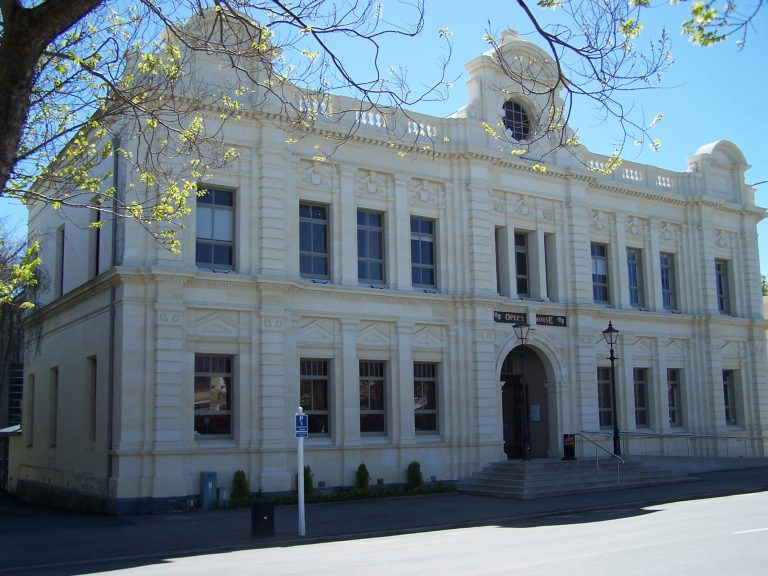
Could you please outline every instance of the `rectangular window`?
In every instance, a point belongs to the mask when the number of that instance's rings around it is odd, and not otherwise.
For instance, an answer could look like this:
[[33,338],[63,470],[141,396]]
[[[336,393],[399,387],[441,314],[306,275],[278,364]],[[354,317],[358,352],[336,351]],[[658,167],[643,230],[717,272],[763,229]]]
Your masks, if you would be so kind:
[[682,417],[680,369],[667,369],[667,375],[668,398],[669,410],[669,423],[671,427],[679,427],[683,426]]
[[57,230],[56,239],[56,266],[55,289],[55,296],[60,298],[64,293],[64,283],[65,261],[65,226],[61,225]]
[[360,391],[360,433],[366,435],[383,435],[386,431],[385,390],[385,362],[369,361],[360,361],[359,365]]
[[411,250],[412,272],[412,283],[413,287],[436,288],[435,269],[435,224],[433,220],[417,217],[411,217]]
[[677,310],[676,286],[675,267],[675,259],[674,254],[661,252],[660,257],[661,281],[663,308],[667,310]]
[[642,250],[633,248],[626,248],[627,257],[629,296],[629,302],[632,307],[641,307],[645,306],[643,284]]
[[89,279],[98,276],[99,272],[101,233],[100,219],[101,213],[99,210],[91,209],[90,213],[89,242]]
[[88,373],[89,377],[88,384],[88,403],[89,425],[89,432],[88,439],[91,444],[95,443],[96,439],[97,425],[97,386],[98,382],[97,361],[96,357],[91,357],[87,359],[88,365]]
[[414,391],[415,429],[416,433],[434,433],[438,431],[437,412],[437,367],[436,363],[414,362]]
[[8,407],[8,424],[13,425],[22,424],[22,408],[24,391],[23,376],[23,364],[19,363],[13,363],[10,365],[9,384]]
[[322,359],[300,359],[300,405],[308,416],[308,430],[310,434],[319,435],[326,435],[330,434],[329,387],[329,361]]
[[53,367],[50,372],[49,424],[49,447],[55,447],[57,443],[58,427],[59,372],[58,367]]
[[496,261],[496,287],[498,295],[509,297],[511,285],[510,282],[510,263],[509,252],[507,242],[509,229],[506,227],[495,227],[494,234]]
[[203,195],[197,197],[196,213],[196,263],[199,268],[230,270],[234,268],[234,248],[235,226],[234,193],[230,191],[208,188]]
[[731,310],[730,300],[728,261],[717,259],[715,261],[716,283],[716,290],[718,310],[724,314],[729,314]]
[[649,427],[649,416],[648,403],[649,405],[647,376],[648,370],[645,368],[633,368],[634,390],[635,416],[636,427],[640,428]]
[[35,417],[35,375],[29,373],[25,389],[25,398],[23,408],[26,420],[22,428],[26,441],[27,447],[32,447],[34,443]]
[[724,409],[726,424],[731,425],[736,425],[738,421],[736,410],[735,393],[734,371],[730,370],[722,370],[724,404]]
[[384,269],[384,215],[378,212],[358,210],[357,217],[358,277],[359,282],[380,285],[385,284]]
[[213,355],[195,354],[194,394],[194,426],[196,435],[232,435],[232,417],[233,357],[222,355]]
[[611,381],[611,369],[607,367],[597,367],[598,393],[599,419],[600,428],[611,428],[613,424],[612,388]]
[[306,203],[301,203],[299,207],[300,217],[300,273],[302,277],[325,280],[329,279],[328,206]]
[[516,284],[517,290],[517,294],[521,296],[530,296],[529,281],[529,265],[528,242],[528,238],[526,234],[519,233],[515,233],[514,237],[515,245]]
[[591,246],[592,275],[593,291],[593,299],[595,303],[609,304],[609,285],[607,251],[607,245],[593,242]]

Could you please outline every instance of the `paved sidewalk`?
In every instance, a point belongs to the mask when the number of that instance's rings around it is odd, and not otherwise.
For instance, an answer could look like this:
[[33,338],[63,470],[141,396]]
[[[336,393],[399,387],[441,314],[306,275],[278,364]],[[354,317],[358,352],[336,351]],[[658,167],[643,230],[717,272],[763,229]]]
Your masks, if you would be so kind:
[[523,501],[464,495],[456,493],[306,505],[306,537],[298,537],[298,506],[275,507],[275,537],[252,538],[250,510],[219,510],[159,515],[103,516],[55,510],[21,504],[6,496],[0,496],[0,574],[20,573],[75,574],[74,567],[89,563],[90,571],[139,565],[151,559],[193,555],[240,549],[280,546],[484,525],[503,524],[518,521],[535,522],[535,518],[602,509],[635,509],[654,504],[762,491],[768,490],[768,467],[698,474],[693,481],[668,485]]

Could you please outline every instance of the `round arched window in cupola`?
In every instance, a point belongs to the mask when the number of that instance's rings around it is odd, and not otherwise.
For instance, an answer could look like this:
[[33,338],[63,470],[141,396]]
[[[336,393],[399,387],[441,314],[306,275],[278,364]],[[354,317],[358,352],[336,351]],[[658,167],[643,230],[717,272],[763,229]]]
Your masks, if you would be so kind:
[[512,138],[517,141],[524,141],[529,139],[530,135],[530,123],[528,115],[524,109],[519,103],[512,101],[506,101],[503,106],[504,113],[503,122],[505,128],[509,131]]

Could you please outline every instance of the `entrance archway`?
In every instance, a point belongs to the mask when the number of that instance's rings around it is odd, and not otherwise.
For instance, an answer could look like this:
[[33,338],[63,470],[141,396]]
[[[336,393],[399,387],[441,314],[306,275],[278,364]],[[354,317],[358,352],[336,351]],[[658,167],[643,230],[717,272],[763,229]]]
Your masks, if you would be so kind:
[[[548,456],[550,436],[549,425],[549,404],[545,366],[534,349],[527,345],[521,358],[522,347],[518,346],[509,352],[502,365],[500,379],[504,383],[502,387],[502,413],[504,449],[508,459],[518,459],[523,457],[524,445],[524,409],[528,414],[528,437],[530,450],[529,456],[533,458]],[[528,407],[523,406],[524,396]],[[527,387],[523,395],[523,385]]]

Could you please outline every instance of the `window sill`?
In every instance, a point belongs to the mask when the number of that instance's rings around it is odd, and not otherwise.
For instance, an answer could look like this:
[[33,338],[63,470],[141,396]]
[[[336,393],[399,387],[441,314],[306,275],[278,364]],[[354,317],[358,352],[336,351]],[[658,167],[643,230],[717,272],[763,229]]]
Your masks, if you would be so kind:
[[230,449],[236,446],[235,439],[231,436],[210,436],[200,435],[195,437],[195,442],[196,448],[204,450]]
[[378,445],[385,445],[390,443],[389,437],[385,434],[378,435],[376,434],[367,434],[361,433],[361,442],[365,444]]

